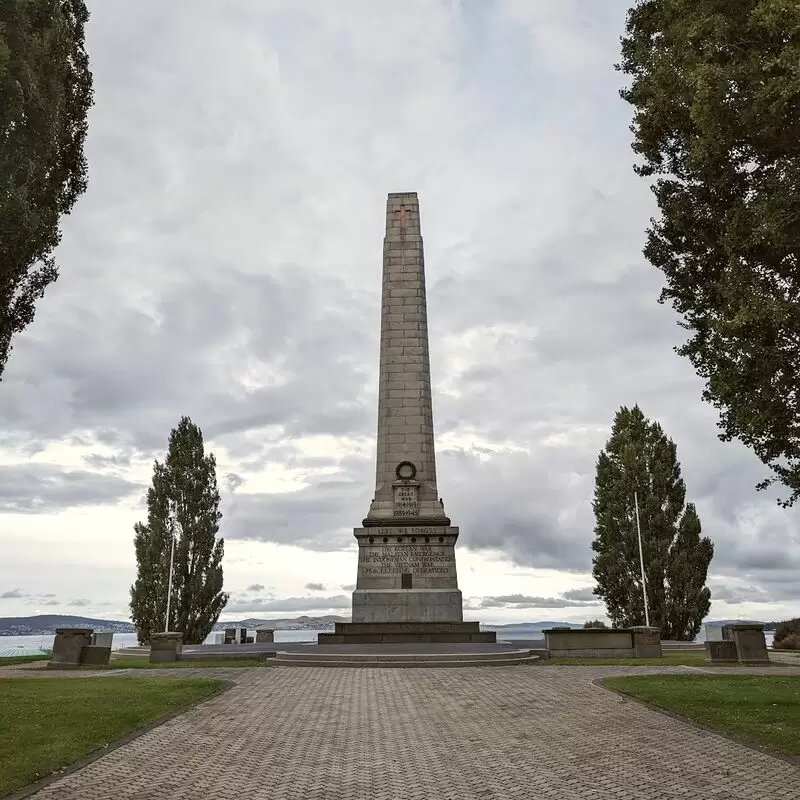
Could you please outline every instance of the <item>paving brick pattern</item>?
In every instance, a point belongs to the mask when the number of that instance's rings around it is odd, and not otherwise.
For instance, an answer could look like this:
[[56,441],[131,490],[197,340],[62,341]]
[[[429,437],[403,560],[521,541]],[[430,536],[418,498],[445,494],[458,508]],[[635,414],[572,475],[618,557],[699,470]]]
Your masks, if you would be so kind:
[[496,800],[510,798],[552,800],[622,800],[684,798],[751,800],[796,798],[800,768],[698,729],[593,685],[590,681],[604,675],[683,671],[676,669],[540,666],[478,669],[391,670],[268,668],[213,671],[235,681],[237,686],[37,792],[36,800],[152,800],[167,798],[242,800]]

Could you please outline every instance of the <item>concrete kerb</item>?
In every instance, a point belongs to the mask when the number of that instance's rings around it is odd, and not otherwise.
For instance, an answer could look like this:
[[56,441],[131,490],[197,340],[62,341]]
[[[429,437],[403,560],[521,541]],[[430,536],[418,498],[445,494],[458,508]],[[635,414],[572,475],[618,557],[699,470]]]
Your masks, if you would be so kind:
[[[51,774],[32,783],[20,790],[5,797],[4,800],[22,800],[35,794],[45,787],[86,766],[169,721],[226,692],[236,684],[232,681],[219,678],[214,678],[222,684],[213,692],[183,707],[162,716],[152,722],[137,728],[115,741],[103,746],[99,747],[80,759]],[[130,674],[150,671],[132,670],[118,670],[117,677],[122,673]]]
[[[738,737],[694,721],[677,713],[661,707],[612,687],[606,685],[606,681],[612,678],[635,676],[622,673],[618,675],[611,675],[593,680],[591,684],[603,690],[615,694],[627,701],[637,703],[644,707],[681,722],[697,730],[744,746],[751,750],[777,758],[795,766],[800,766],[800,758],[781,753],[742,737]],[[695,673],[698,668],[687,667],[681,668]],[[677,671],[671,674],[682,674]],[[662,672],[653,674],[666,674]]]

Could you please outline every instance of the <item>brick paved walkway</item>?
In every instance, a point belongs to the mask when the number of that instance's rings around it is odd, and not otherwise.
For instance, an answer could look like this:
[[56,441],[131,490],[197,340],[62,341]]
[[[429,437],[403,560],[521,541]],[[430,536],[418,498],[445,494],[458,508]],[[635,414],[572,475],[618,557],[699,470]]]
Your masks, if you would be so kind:
[[237,686],[39,791],[35,799],[84,800],[178,800],[484,800],[622,800],[684,798],[727,800],[773,800],[796,797],[800,768],[682,723],[591,684],[592,679],[607,675],[683,671],[639,668],[536,666],[532,667],[388,670],[273,668],[224,670]]

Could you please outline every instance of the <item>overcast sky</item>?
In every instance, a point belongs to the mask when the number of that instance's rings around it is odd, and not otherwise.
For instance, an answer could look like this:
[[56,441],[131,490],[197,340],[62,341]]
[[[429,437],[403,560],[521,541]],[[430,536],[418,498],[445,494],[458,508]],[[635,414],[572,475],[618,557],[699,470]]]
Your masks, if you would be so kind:
[[382,240],[387,192],[418,191],[425,243],[440,494],[461,535],[457,552],[460,585],[473,618],[488,622],[549,619],[579,621],[603,615],[591,590],[592,493],[596,458],[619,406],[637,403],[675,439],[688,490],[717,551],[711,567],[712,617],[774,619],[800,615],[800,511],[779,509],[773,494],[754,491],[765,470],[744,446],[718,442],[715,411],[700,400],[702,383],[672,348],[685,337],[671,308],[656,303],[663,277],[640,255],[648,220],[656,211],[648,186],[632,172],[630,109],[617,95],[622,77],[615,71],[627,0],[351,0],[151,1],[94,0],[87,36],[97,98],[88,125],[89,188],[65,223],[58,259],[63,273],[39,304],[35,321],[15,343],[0,389],[0,616],[57,613],[124,619],[135,568],[132,524],[145,516],[144,498],[155,458],[164,459],[169,431],[185,413],[198,423],[218,461],[228,603],[224,618],[349,612],[357,558],[352,530],[367,513],[373,490]]

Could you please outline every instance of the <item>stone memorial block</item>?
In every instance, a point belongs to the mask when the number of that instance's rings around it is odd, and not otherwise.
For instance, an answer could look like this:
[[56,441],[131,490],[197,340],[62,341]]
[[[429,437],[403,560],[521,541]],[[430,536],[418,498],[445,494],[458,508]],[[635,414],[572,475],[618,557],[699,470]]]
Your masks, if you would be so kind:
[[54,669],[77,669],[81,663],[81,654],[84,647],[91,645],[91,640],[93,629],[89,628],[57,628],[51,657],[47,667]]
[[236,641],[236,628],[226,628],[224,631],[224,644],[234,644]]
[[744,664],[759,665],[770,663],[764,634],[763,625],[755,623],[731,625],[731,632],[736,649],[739,662]]
[[631,629],[633,636],[633,644],[636,658],[661,658],[663,655],[659,628],[643,626],[635,626]]
[[256,630],[256,643],[274,643],[274,630],[266,628],[260,628]]
[[153,663],[170,662],[174,662],[179,660],[182,649],[182,633],[178,632],[164,632],[151,634],[150,655],[149,661]]
[[738,659],[735,641],[724,640],[706,641],[705,643],[706,661],[710,663],[738,663]]
[[109,664],[111,651],[111,646],[107,647],[100,645],[88,645],[83,647],[81,654],[81,666],[105,666]]

